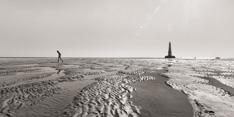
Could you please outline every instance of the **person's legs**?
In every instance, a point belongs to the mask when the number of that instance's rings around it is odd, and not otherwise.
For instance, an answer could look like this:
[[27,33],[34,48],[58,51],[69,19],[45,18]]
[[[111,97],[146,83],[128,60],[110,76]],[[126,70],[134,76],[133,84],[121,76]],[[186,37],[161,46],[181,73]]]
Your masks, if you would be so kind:
[[58,57],[58,64],[59,62],[59,58],[61,57]]
[[63,63],[63,61],[61,57],[60,55],[60,59]]

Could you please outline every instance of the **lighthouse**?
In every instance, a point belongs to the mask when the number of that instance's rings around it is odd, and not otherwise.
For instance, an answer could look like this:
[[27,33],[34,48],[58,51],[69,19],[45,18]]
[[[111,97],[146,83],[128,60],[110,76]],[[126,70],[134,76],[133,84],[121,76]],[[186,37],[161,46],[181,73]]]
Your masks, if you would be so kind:
[[164,57],[167,58],[174,58],[176,57],[172,55],[171,44],[171,42],[169,42],[169,44],[168,55]]

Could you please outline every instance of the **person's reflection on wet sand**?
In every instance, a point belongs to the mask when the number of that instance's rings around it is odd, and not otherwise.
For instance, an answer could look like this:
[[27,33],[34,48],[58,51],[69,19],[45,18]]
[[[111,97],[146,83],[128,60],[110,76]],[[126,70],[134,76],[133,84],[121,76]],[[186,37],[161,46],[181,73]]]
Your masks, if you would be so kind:
[[55,70],[58,70],[57,74],[59,74],[61,70],[60,67],[63,65],[59,63],[57,65],[57,69]]
[[58,69],[57,75],[58,74],[59,74],[61,70],[62,69]]

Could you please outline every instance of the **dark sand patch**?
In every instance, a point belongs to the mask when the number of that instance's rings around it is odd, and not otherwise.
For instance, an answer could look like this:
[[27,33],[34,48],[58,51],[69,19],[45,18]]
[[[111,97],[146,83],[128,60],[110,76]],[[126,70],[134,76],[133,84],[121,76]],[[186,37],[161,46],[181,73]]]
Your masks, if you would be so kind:
[[165,84],[167,80],[166,78],[154,73],[150,74],[147,74],[156,78],[156,80],[133,83],[130,85],[137,89],[133,93],[133,98],[131,99],[133,103],[142,107],[140,117],[192,117],[193,115],[193,110],[191,105],[188,100],[184,94],[178,91],[173,89]]

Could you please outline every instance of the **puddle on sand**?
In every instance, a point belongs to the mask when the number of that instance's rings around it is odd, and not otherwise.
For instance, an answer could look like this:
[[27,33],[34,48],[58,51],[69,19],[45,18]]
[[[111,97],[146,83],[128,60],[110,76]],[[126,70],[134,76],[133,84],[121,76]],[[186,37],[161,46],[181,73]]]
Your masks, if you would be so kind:
[[54,79],[58,78],[62,76],[65,76],[64,70],[62,70],[58,69],[58,70],[54,68],[48,67],[43,67],[43,70],[47,72],[54,72],[54,74],[48,77],[41,79],[39,79],[39,81],[46,80],[56,80]]
[[150,81],[146,81],[134,83],[130,85],[137,89],[133,93],[133,98],[131,99],[133,103],[142,107],[140,117],[193,117],[193,111],[192,107],[187,98],[184,94],[178,91],[173,89],[165,84],[165,83],[168,79],[156,74],[146,74],[152,76],[153,76],[157,79],[156,80]]
[[[58,74],[58,70],[54,69],[56,68],[46,67],[40,67],[41,71],[40,69],[40,72],[49,73],[55,73],[50,76],[43,78],[29,80],[23,81],[21,81],[17,83],[7,86],[7,87],[11,87],[18,86],[18,85],[30,83],[37,82],[41,81],[54,80],[57,78],[62,77],[60,76],[65,76],[64,71],[62,70],[60,70]],[[10,80],[12,79],[13,80],[15,79],[20,75],[21,77],[25,75],[30,75],[27,73],[21,73],[21,74],[17,74],[13,76],[9,77],[3,77],[6,78],[1,80],[3,81],[8,79]],[[30,74],[32,74],[31,72]],[[33,75],[32,76],[33,78]]]
[[39,64],[24,64],[22,65],[16,65],[19,66],[35,66]]

